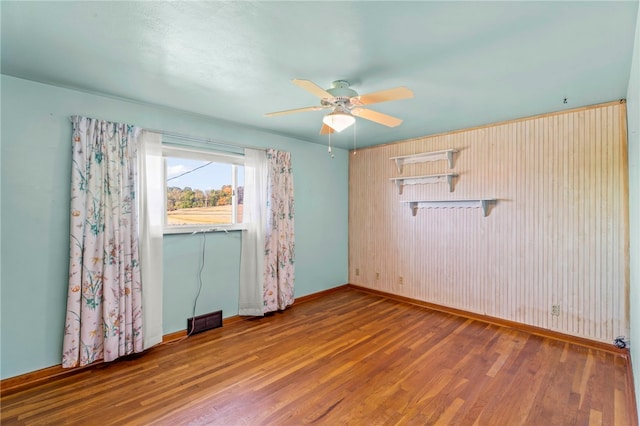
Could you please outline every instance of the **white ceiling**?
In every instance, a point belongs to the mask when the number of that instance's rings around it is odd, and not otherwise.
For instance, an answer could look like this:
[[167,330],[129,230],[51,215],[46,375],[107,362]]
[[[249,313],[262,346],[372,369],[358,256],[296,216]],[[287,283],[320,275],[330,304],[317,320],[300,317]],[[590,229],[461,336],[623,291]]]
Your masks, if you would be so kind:
[[[415,98],[371,105],[371,109],[404,119],[404,123],[393,129],[358,118],[357,133],[358,147],[384,143],[623,98],[628,86],[638,4],[637,0],[614,2],[399,2],[250,2],[1,2],[1,68],[2,74],[194,112],[306,141],[326,144],[327,136],[318,135],[324,110],[267,118],[263,113],[316,105],[320,100],[290,82],[292,78],[308,79],[327,89],[337,79],[347,79],[360,94],[401,86],[414,90]],[[333,137],[334,144],[348,148],[354,142],[351,129]]]

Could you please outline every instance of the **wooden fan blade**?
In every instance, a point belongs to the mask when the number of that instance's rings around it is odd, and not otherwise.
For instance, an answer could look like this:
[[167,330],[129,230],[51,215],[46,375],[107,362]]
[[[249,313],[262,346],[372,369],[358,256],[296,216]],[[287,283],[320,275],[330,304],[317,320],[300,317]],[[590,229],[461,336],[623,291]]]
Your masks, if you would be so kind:
[[405,99],[413,97],[413,92],[409,89],[405,87],[396,87],[398,88],[389,89],[368,94],[357,96],[350,99],[351,103],[358,106],[364,105],[368,105],[381,102]]
[[327,125],[323,123],[320,132],[321,135],[330,134],[335,132],[334,129]]
[[368,109],[360,108],[355,108],[350,112],[355,116],[359,117],[390,127],[395,127],[401,124],[403,120],[392,116]]
[[314,111],[318,110],[325,109],[325,107],[319,106],[312,106],[310,107],[306,107],[288,110],[273,112],[264,114],[266,117],[270,117],[289,114],[294,113],[310,111]]
[[309,80],[299,79],[293,79],[292,82],[296,85],[306,90],[316,96],[322,99],[327,98],[332,98],[333,96],[328,92]]

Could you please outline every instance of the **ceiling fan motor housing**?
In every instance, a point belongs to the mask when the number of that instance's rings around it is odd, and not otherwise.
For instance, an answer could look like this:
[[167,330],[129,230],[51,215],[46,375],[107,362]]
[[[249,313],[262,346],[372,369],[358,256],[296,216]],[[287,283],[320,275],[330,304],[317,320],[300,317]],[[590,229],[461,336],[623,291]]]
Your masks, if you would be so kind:
[[359,96],[357,92],[349,87],[349,82],[342,80],[337,80],[332,83],[332,88],[325,90],[328,92],[335,98],[344,98],[347,100],[352,97]]

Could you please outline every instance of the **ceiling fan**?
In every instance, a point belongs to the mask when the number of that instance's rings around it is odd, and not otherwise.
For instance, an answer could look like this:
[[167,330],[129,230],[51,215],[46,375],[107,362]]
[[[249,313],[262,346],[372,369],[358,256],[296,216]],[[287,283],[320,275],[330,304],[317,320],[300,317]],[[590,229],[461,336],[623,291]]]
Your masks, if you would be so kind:
[[320,105],[268,113],[264,115],[270,117],[294,113],[327,109],[333,110],[323,118],[323,125],[319,134],[327,134],[341,131],[355,123],[355,117],[359,117],[390,127],[396,127],[402,123],[402,119],[361,107],[363,106],[381,102],[413,98],[413,92],[404,86],[361,95],[349,87],[349,82],[344,80],[337,80],[332,83],[332,88],[326,90],[309,80],[299,79],[292,79],[293,83],[321,99]]

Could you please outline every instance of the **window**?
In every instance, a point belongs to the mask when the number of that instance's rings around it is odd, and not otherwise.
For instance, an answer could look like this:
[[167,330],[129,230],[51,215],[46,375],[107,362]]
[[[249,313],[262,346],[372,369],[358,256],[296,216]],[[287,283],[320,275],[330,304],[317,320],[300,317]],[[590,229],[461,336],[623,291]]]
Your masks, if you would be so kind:
[[244,157],[240,155],[171,146],[163,146],[165,180],[165,206],[164,227],[165,233],[184,233],[217,228],[234,229],[234,225],[242,223],[243,198],[244,194]]

